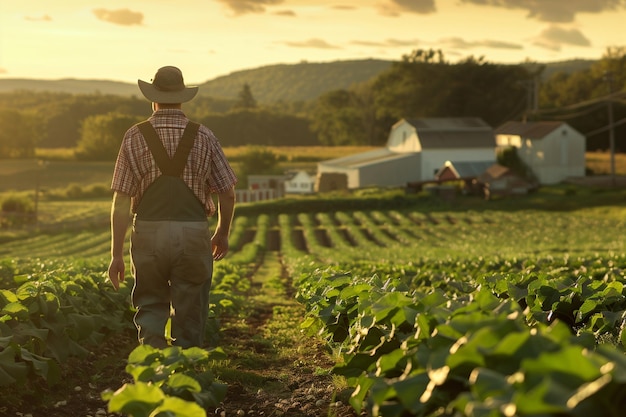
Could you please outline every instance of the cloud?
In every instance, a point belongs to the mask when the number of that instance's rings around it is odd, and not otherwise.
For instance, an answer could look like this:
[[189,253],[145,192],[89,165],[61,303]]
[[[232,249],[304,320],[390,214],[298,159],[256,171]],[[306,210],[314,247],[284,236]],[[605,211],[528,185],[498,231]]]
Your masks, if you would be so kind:
[[554,51],[560,51],[563,44],[585,47],[591,46],[590,40],[583,35],[578,29],[566,29],[562,27],[553,25],[543,31],[534,39],[533,43],[537,46]]
[[312,38],[306,41],[298,42],[285,42],[286,45],[291,47],[304,48],[329,49],[340,49],[340,47],[330,44],[323,40],[318,38]]
[[47,14],[44,15],[39,17],[26,16],[25,19],[25,20],[30,21],[52,21],[52,17]]
[[110,10],[99,8],[92,11],[95,16],[100,20],[110,23],[126,26],[137,25],[141,25],[143,22],[143,14],[139,12],[134,12],[128,9],[124,9]]
[[0,74],[8,74],[8,72],[5,68],[1,67],[0,68]]
[[278,11],[274,13],[275,15],[280,16],[291,17],[295,17],[296,15],[296,13],[294,11],[290,10],[284,10],[282,11]]
[[351,44],[362,46],[375,47],[398,47],[417,46],[420,42],[416,39],[408,40],[390,39],[392,38],[382,41],[352,41]]
[[409,12],[421,14],[428,14],[436,12],[435,0],[390,0],[390,2],[383,4],[379,6],[380,13],[389,16],[395,17],[399,16],[404,12]]
[[522,45],[514,43],[497,40],[468,41],[458,37],[453,37],[451,38],[447,38],[440,40],[440,43],[444,44],[448,47],[456,49],[472,49],[480,47],[484,47],[496,49],[510,49],[519,50],[524,49]]
[[357,7],[352,5],[336,5],[332,6],[332,9],[339,10],[351,11],[357,9]]
[[614,10],[626,7],[626,2],[623,0],[569,0],[565,1],[559,0],[460,0],[461,2],[482,5],[526,10],[528,13],[528,17],[542,21],[561,23],[573,22],[577,13],[597,13]]
[[241,15],[249,13],[264,13],[266,10],[266,6],[281,4],[285,0],[216,0],[221,3],[233,11],[235,15]]
[[[524,48],[520,44],[496,40],[468,41],[458,37],[451,37],[442,39],[434,43],[438,47],[444,47],[454,49],[471,49],[483,47],[497,49],[507,49],[520,50]],[[382,47],[386,48],[397,47],[410,47],[417,48],[425,44],[417,39],[393,39],[392,38],[382,41],[352,41],[351,44],[370,47]]]

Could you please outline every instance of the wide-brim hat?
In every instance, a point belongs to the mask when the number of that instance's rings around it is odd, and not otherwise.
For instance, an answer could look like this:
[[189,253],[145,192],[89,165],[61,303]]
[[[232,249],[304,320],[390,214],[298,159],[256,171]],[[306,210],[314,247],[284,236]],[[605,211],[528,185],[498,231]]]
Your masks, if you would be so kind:
[[166,66],[159,69],[150,83],[142,80],[138,80],[138,85],[143,95],[152,102],[157,103],[167,103],[167,104],[187,102],[194,98],[198,91],[198,86],[185,86],[182,73],[179,68],[172,66]]

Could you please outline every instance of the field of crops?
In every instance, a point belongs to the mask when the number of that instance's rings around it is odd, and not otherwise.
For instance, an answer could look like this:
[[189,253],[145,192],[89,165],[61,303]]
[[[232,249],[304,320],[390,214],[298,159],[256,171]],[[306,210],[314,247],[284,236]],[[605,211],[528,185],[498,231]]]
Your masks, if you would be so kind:
[[[296,290],[295,298],[307,309],[300,326],[313,338],[322,338],[336,361],[333,372],[344,377],[353,392],[349,402],[356,413],[379,416],[619,416],[626,404],[626,333],[622,331],[626,317],[625,242],[626,226],[620,206],[603,206],[564,211],[527,208],[460,210],[454,208],[430,210],[418,205],[407,207],[353,210],[297,211],[237,215],[231,235],[231,255],[216,265],[212,303],[213,319],[241,306],[249,278],[270,258],[278,258]],[[127,305],[128,285],[116,294],[105,280],[110,235],[107,227],[93,227],[78,231],[60,231],[17,238],[0,245],[0,385],[23,384],[35,377],[54,384],[68,356],[77,355],[132,321]],[[197,416],[220,403],[227,387],[212,374],[210,366],[225,355],[219,346],[212,350],[136,349],[128,359],[133,382],[118,391],[104,394],[110,410],[142,417],[168,411],[177,416]]]

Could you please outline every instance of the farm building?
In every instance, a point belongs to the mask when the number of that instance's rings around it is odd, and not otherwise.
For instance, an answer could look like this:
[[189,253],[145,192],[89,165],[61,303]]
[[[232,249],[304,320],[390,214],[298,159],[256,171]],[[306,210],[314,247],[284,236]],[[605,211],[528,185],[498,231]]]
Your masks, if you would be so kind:
[[370,151],[329,160],[318,163],[318,175],[322,173],[338,173],[347,175],[348,188],[360,188],[370,186],[403,186],[408,182],[414,182],[434,180],[439,168],[448,160],[463,162],[488,161],[495,162],[495,136],[492,128],[479,118],[429,118],[427,119],[402,119],[392,126],[388,138],[386,147]]
[[489,199],[491,195],[498,194],[502,195],[515,194],[525,194],[534,188],[534,185],[512,171],[507,167],[498,164],[494,164],[482,173],[482,174],[477,177],[477,183],[481,185],[486,198]]
[[244,203],[275,199],[284,197],[285,193],[285,181],[287,177],[284,175],[250,175],[247,177],[248,189],[236,189],[236,201]]
[[298,171],[288,176],[284,184],[285,192],[289,194],[306,194],[314,192],[314,187],[316,178],[305,171]]
[[315,183],[314,188],[316,192],[327,192],[341,190],[345,190],[348,188],[347,181],[347,175],[343,173],[338,173],[330,172],[320,173],[318,172]]
[[515,148],[520,159],[530,168],[540,184],[555,184],[569,178],[585,176],[585,163],[586,137],[566,123],[558,121],[530,122],[509,121],[495,130],[497,150],[511,147]]
[[254,190],[265,190],[270,189],[280,191],[281,193],[284,192],[284,184],[287,178],[287,175],[248,175],[247,178],[248,188]]
[[447,161],[444,164],[435,175],[435,179],[441,182],[446,181],[460,180],[467,181],[472,181],[482,174],[495,163],[492,159],[489,161],[465,161],[461,162]]

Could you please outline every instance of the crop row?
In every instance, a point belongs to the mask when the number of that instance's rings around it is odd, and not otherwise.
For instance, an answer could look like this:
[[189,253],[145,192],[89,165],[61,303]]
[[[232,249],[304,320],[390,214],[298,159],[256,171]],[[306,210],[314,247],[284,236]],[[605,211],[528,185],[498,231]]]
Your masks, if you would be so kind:
[[[626,225],[622,219],[611,216],[599,210],[588,209],[584,211],[569,213],[522,211],[514,213],[493,211],[458,213],[453,212],[425,213],[415,210],[371,211],[307,213],[290,215],[288,223],[279,225],[277,215],[263,215],[267,232],[257,233],[258,217],[237,216],[231,236],[231,246],[236,253],[253,240],[264,249],[282,251],[287,242],[280,229],[288,227],[295,245],[302,251],[331,263],[338,247],[354,259],[385,260],[405,262],[417,257],[424,258],[491,256],[518,257],[539,254],[580,254],[600,252],[622,252],[626,249],[622,237],[626,231]],[[110,238],[108,228],[102,228],[78,233],[64,232],[38,235],[0,245],[0,257],[34,258],[69,257],[98,257],[108,252]]]
[[569,416],[620,416],[626,391],[625,323],[626,315],[625,279],[622,269],[626,264],[624,255],[571,259],[545,258],[522,262],[473,260],[399,265],[359,263],[345,263],[343,269],[327,268],[308,273],[303,268],[297,298],[308,307],[309,317],[302,326],[312,334],[322,335],[340,358],[334,371],[345,376],[355,389],[350,403],[359,411],[366,409],[371,416],[515,416],[556,415]]

